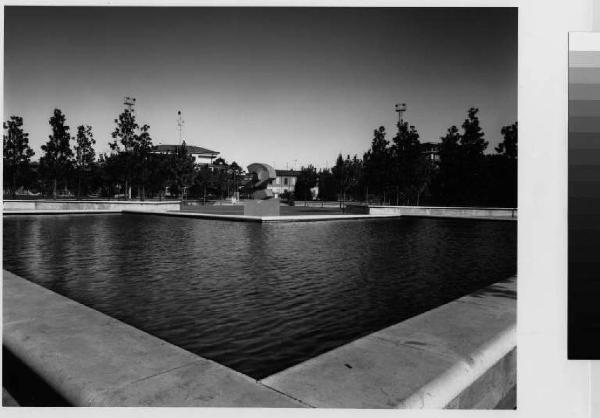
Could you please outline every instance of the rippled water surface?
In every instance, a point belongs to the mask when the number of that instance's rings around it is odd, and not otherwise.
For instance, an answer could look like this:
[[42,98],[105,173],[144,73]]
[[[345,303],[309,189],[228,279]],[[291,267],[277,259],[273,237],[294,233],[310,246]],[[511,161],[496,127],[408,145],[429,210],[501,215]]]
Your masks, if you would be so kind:
[[184,348],[256,378],[261,378],[360,337],[435,307],[516,273],[516,222],[505,222],[420,218],[261,224],[156,216],[125,215],[11,216],[3,217],[3,246],[4,268],[17,274]]

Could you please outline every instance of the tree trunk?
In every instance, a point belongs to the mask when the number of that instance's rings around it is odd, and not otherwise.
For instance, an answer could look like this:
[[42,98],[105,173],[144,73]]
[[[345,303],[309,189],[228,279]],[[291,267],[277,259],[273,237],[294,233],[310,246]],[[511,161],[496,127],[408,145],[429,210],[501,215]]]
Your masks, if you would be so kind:
[[12,177],[13,177],[11,194],[13,199],[16,199],[16,188],[17,190],[16,183],[16,177],[17,179],[16,172],[16,168],[14,173]]
[[53,181],[53,199],[57,200],[57,178],[55,177]]
[[80,199],[81,191],[80,193],[81,187],[81,172],[79,172],[78,175],[78,181],[77,196],[78,201]]

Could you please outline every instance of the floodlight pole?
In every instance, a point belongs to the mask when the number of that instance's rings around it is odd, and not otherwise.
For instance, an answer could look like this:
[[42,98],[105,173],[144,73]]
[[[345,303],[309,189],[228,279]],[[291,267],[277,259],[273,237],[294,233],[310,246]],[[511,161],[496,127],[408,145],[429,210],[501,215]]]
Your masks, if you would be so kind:
[[398,114],[399,118],[399,124],[402,124],[403,122],[403,115],[406,110],[407,110],[407,106],[406,103],[395,104],[395,110]]
[[128,96],[124,98],[124,105],[126,106],[130,113],[133,113],[134,111],[134,107],[136,99]]
[[178,111],[178,120],[177,120],[179,135],[179,144],[181,147],[183,139],[182,134],[183,126],[185,121],[183,120],[181,111]]

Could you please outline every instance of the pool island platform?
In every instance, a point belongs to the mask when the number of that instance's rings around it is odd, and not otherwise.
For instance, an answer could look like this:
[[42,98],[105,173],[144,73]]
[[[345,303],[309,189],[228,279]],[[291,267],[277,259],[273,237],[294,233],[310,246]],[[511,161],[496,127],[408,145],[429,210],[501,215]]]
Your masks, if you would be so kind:
[[385,328],[258,381],[217,363],[194,354],[6,271],[3,271],[3,346],[72,406],[164,406],[293,408],[298,407],[339,408],[514,408],[516,400],[516,278],[502,281],[392,326]]
[[244,215],[244,204],[226,205],[184,206],[180,201],[56,201],[49,200],[29,201],[14,201],[8,200],[3,202],[4,215],[53,215],[119,213],[162,215],[241,222],[289,222],[343,220],[406,217],[431,217],[511,221],[517,221],[517,208],[444,207],[410,206],[388,206],[348,203],[343,210],[338,207],[292,206],[282,205],[280,216],[258,216]]

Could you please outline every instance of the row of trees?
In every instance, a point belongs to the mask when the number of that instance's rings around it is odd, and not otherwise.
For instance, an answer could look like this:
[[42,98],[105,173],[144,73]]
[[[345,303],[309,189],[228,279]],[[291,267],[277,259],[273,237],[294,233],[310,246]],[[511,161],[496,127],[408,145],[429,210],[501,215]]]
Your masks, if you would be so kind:
[[212,195],[218,197],[228,196],[238,189],[243,172],[236,162],[229,164],[222,158],[215,160],[212,167],[196,165],[184,142],[171,153],[161,154],[154,152],[149,124],[139,125],[133,111],[126,109],[115,120],[115,127],[110,145],[111,152],[97,156],[94,149],[95,141],[91,125],[78,125],[76,136],[72,137],[62,110],[55,109],[49,120],[51,131],[48,140],[42,147],[43,154],[37,163],[30,161],[35,154],[29,145],[29,135],[23,130],[23,118],[13,115],[4,125],[3,148],[4,189],[13,199],[19,190],[26,189],[36,195],[59,197],[71,196],[75,193],[76,197],[86,196],[135,198],[144,199],[151,197],[163,198],[168,191],[171,196],[201,196]]
[[[485,154],[488,144],[479,122],[478,109],[470,108],[461,127],[451,126],[438,144],[421,144],[418,130],[407,122],[398,123],[395,137],[388,141],[385,127],[380,127],[374,131],[370,149],[361,158],[339,155],[333,167],[317,171],[314,166],[303,167],[297,180],[293,198],[300,200],[313,199],[312,189],[318,185],[318,198],[324,200],[350,200],[412,205],[517,206],[517,123],[501,128],[502,141],[495,149],[495,153]],[[62,112],[56,108],[50,119],[51,135],[42,148],[43,154],[38,163],[30,162],[34,154],[28,143],[28,135],[23,129],[23,118],[13,115],[4,125],[4,186],[14,198],[19,188],[26,188],[42,195],[57,197],[76,191],[77,196],[90,196],[136,198],[165,197],[167,189],[172,196],[191,197],[212,196],[223,199],[242,189],[244,171],[234,162],[230,164],[220,158],[210,167],[196,165],[187,151],[185,142],[171,154],[154,153],[149,125],[138,125],[134,112],[126,108],[116,119],[109,153],[97,156],[94,150],[95,140],[90,125],[78,125],[72,149],[70,129]]]
[[518,126],[516,122],[501,129],[502,141],[495,149],[495,153],[485,154],[488,144],[478,118],[478,109],[470,108],[460,130],[455,126],[451,126],[439,144],[422,144],[416,128],[406,122],[398,123],[396,135],[389,141],[384,127],[380,127],[374,131],[371,147],[361,158],[339,155],[334,167],[318,171],[312,166],[302,168],[296,186],[295,199],[311,199],[310,189],[318,185],[318,198],[324,200],[344,200],[373,201],[391,204],[418,205],[422,204],[468,206],[504,206],[517,207],[517,150]]

